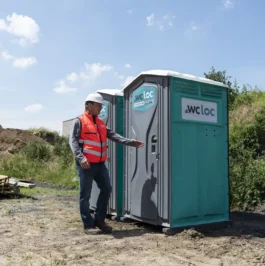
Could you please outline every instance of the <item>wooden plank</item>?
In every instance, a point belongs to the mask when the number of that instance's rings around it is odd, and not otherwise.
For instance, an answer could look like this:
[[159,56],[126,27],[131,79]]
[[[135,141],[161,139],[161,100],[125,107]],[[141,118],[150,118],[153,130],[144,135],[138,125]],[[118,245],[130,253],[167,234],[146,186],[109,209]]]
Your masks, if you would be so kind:
[[32,183],[19,182],[17,183],[19,187],[21,187],[32,188],[36,186],[36,185]]
[[32,188],[36,186],[34,183],[29,182],[22,180],[20,180],[16,178],[3,175],[0,175],[0,185],[1,187],[7,185],[5,184],[15,185],[21,187]]
[[9,183],[15,185],[13,184],[17,184],[17,186],[21,187],[32,188],[36,186],[34,183],[30,183],[17,180],[18,179],[10,178]]
[[10,178],[7,176],[0,176],[0,182],[4,182]]

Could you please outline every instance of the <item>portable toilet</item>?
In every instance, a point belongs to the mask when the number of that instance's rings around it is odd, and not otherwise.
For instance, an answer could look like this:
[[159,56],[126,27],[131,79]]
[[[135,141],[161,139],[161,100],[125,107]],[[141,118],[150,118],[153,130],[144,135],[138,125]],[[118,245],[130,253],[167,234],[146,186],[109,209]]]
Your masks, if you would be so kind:
[[176,72],[159,70],[141,72],[124,90],[125,126],[125,136],[145,142],[145,147],[137,149],[130,147],[125,147],[125,154],[124,165],[125,169],[124,184],[124,216],[139,221],[145,222],[150,224],[162,226],[165,233],[171,233],[173,228],[178,228],[209,224],[229,223],[230,218],[229,197],[228,144],[228,89],[224,84],[210,80]]
[[[108,149],[108,158],[106,162],[106,167],[108,168],[111,182],[112,186],[112,191],[108,209],[108,214],[119,217],[122,215],[123,197],[123,151],[124,149],[122,144],[117,144],[110,140],[107,141]],[[99,117],[105,122],[108,127],[118,134],[123,135],[123,93],[119,90],[107,90],[98,90],[97,92],[101,94],[104,100],[101,112],[100,111]],[[100,191],[95,181],[93,181],[90,203],[90,208],[94,211],[96,208],[97,199]]]

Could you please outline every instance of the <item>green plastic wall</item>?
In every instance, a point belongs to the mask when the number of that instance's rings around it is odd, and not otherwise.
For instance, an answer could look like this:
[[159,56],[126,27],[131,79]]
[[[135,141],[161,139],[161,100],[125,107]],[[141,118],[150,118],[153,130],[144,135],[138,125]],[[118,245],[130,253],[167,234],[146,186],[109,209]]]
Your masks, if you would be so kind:
[[[229,182],[228,159],[228,137],[227,114],[227,89],[224,87],[212,85],[171,77],[170,80],[170,143],[171,168],[170,207],[170,227],[176,227],[220,222],[229,220]],[[186,104],[182,105],[183,98],[192,103],[195,101],[203,101],[202,104],[189,105],[189,110]],[[195,114],[194,118],[196,122],[190,118],[183,119],[183,115],[190,111],[188,115],[192,115],[192,109]],[[216,105],[217,109],[205,108],[209,106],[209,102]],[[197,121],[201,119],[217,119],[217,122],[207,121]],[[198,120],[198,113],[200,113],[200,117]]]

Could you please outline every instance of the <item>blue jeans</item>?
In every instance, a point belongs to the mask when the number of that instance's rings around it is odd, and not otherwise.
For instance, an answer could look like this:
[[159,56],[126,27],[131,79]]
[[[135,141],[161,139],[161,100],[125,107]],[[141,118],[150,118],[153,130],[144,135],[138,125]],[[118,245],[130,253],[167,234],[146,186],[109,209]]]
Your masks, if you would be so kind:
[[[86,227],[94,226],[95,220],[104,221],[105,217],[106,217],[108,204],[111,192],[112,192],[112,187],[110,181],[108,170],[105,165],[105,163],[91,163],[89,169],[83,169],[80,164],[76,161],[76,166],[78,171],[79,179],[79,187],[80,185],[79,197],[80,213],[84,228]],[[94,220],[90,213],[90,206],[89,202],[92,188],[93,180],[95,180],[100,191],[99,197],[98,197],[96,209],[94,213]]]

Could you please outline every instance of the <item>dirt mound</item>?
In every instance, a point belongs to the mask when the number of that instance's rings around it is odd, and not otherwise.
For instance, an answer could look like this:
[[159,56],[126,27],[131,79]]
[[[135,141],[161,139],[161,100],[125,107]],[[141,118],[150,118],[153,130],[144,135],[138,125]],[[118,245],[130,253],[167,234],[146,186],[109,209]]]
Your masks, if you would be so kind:
[[26,130],[16,129],[12,129],[8,128],[4,129],[1,125],[0,127],[0,154],[12,155],[13,154],[17,152],[27,144],[28,142],[33,141],[43,141],[42,139],[36,136],[32,133]]

